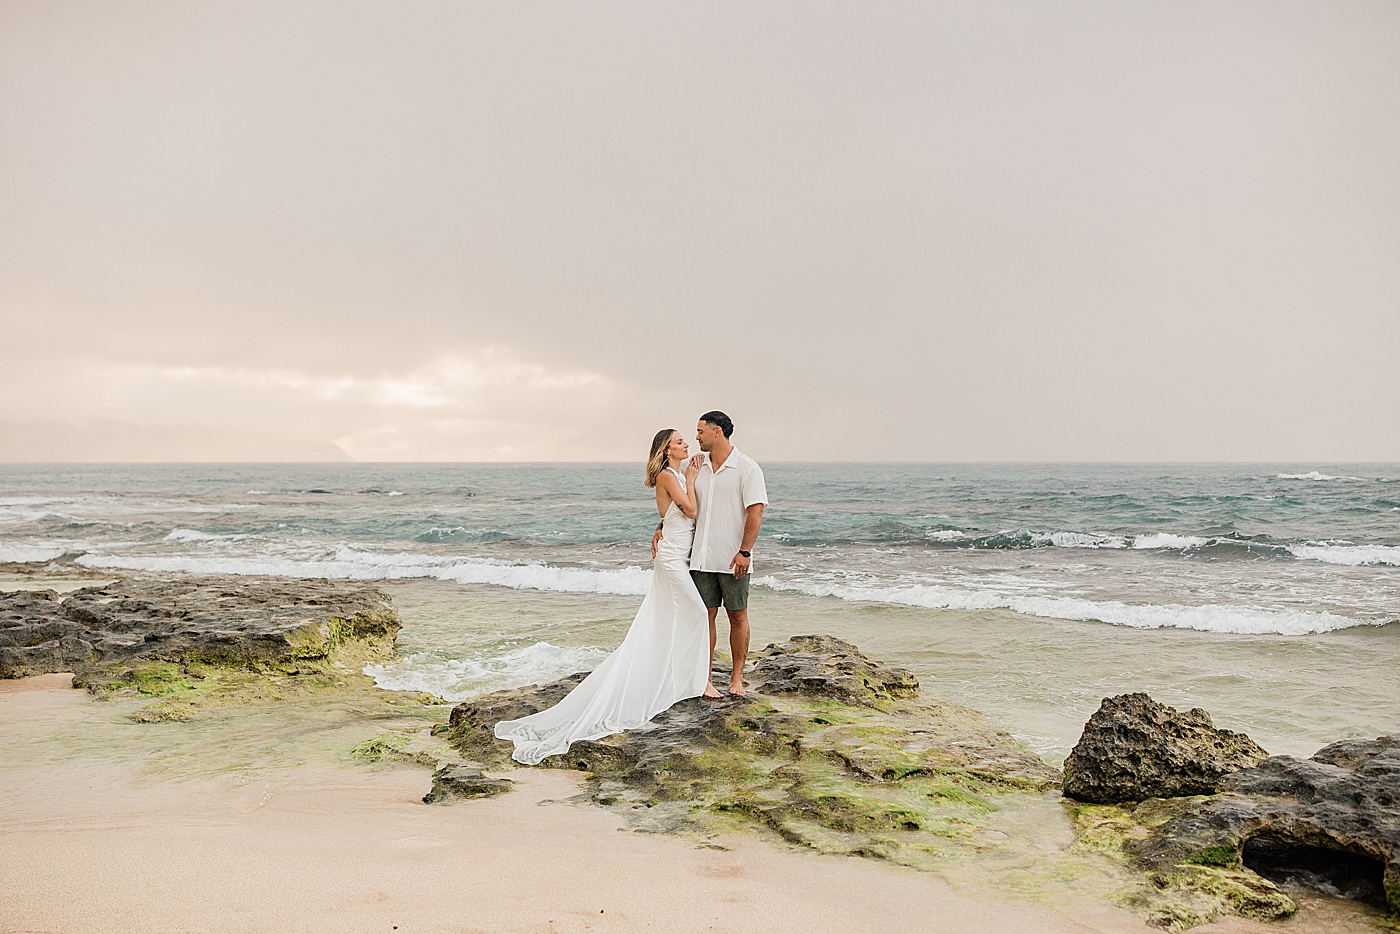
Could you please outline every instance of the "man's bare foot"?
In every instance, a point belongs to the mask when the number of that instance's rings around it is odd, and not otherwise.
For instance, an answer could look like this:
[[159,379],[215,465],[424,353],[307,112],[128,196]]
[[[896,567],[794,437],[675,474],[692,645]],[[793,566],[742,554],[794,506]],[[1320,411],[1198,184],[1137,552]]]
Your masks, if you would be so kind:
[[729,692],[731,696],[747,696],[742,680],[731,681],[729,687]]
[[723,696],[717,690],[712,683],[707,683],[707,684],[702,696],[709,698],[719,698]]

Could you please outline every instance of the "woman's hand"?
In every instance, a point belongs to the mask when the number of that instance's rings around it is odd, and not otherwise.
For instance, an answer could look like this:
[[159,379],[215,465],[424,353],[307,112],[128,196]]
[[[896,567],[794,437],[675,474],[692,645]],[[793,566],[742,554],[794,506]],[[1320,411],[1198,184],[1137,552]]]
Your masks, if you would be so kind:
[[705,460],[704,454],[696,454],[689,459],[686,468],[685,473],[690,476],[699,471],[703,467]]

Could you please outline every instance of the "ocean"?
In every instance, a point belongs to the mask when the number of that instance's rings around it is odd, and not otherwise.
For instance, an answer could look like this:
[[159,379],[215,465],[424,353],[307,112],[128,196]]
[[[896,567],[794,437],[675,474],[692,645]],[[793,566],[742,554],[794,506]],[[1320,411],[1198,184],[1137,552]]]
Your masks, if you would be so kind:
[[[755,554],[752,612],[756,644],[808,631],[847,637],[873,655],[912,668],[932,693],[984,710],[1048,758],[1063,756],[1102,695],[1144,689],[1166,703],[1208,708],[1222,725],[1248,731],[1273,751],[1307,753],[1331,739],[1400,730],[1400,465],[1187,465],[797,464],[765,464],[771,503]],[[646,586],[655,510],[637,464],[237,465],[0,465],[0,562],[68,562],[96,571],[249,574],[384,581],[404,612],[400,659],[369,670],[386,689],[427,690],[452,700],[588,668],[619,641]]]

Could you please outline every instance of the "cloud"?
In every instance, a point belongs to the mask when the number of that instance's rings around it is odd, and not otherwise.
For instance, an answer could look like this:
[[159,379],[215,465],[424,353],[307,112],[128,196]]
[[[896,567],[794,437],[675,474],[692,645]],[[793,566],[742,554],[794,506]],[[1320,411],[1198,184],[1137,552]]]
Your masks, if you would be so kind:
[[505,348],[489,347],[472,356],[445,355],[404,373],[318,375],[293,369],[214,366],[126,367],[134,380],[173,382],[236,391],[273,394],[282,399],[301,398],[319,403],[418,408],[472,408],[484,404],[495,392],[535,393],[608,387],[609,381],[600,374],[583,371],[552,371],[540,365],[521,361]]
[[293,437],[274,432],[206,426],[154,426],[99,418],[74,424],[50,422],[0,422],[0,462],[108,462],[131,463],[171,462],[229,462],[344,461],[350,459],[344,449],[332,443]]
[[[343,453],[360,460],[596,459],[601,450],[585,442],[590,411],[625,409],[638,392],[602,374],[584,369],[552,368],[523,358],[507,347],[491,346],[474,351],[448,351],[401,371],[323,373],[286,367],[178,366],[65,358],[22,360],[0,373],[0,418],[9,419],[10,442],[0,447],[0,459],[119,460],[184,459],[334,459]],[[162,456],[140,456],[144,445]]]

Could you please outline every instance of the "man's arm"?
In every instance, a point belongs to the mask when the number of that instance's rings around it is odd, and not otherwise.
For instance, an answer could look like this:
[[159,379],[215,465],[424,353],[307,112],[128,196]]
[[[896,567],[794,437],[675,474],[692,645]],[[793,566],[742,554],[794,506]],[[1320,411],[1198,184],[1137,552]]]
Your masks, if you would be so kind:
[[651,546],[652,558],[655,559],[659,549],[659,544],[663,538],[662,530],[664,523],[664,519],[659,522],[653,537]]
[[[745,509],[745,523],[743,536],[740,548],[740,552],[751,552],[755,543],[761,527],[765,504],[761,503],[755,503]],[[738,552],[730,564],[735,577],[740,577],[748,573],[752,558]]]

